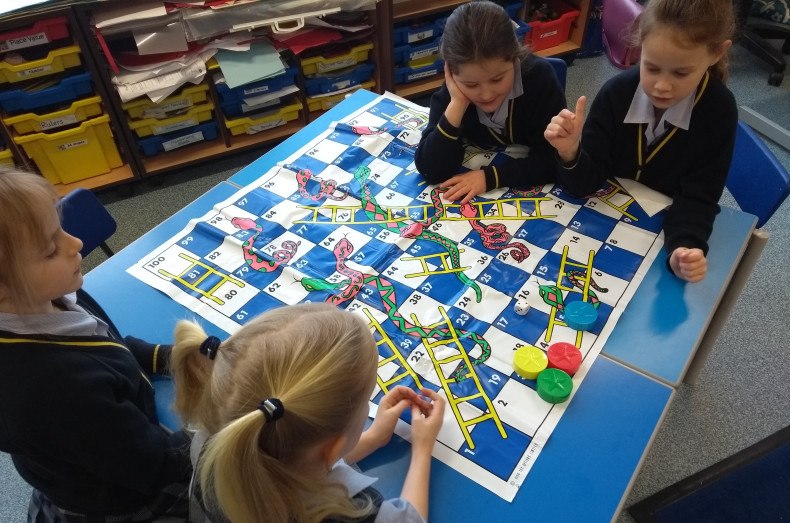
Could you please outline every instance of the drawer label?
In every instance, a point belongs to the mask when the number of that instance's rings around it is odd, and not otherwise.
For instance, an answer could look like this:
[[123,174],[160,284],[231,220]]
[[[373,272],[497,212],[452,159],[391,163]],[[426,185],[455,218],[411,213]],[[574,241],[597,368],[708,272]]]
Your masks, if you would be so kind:
[[0,42],[0,52],[3,52],[30,47],[43,44],[49,43],[48,38],[44,32],[40,32],[19,38],[13,38]]
[[267,85],[257,87],[243,90],[243,94],[244,96],[257,93],[269,91],[269,86]]
[[39,125],[40,125],[41,130],[49,130],[62,127],[69,125],[75,124],[79,121],[75,115],[67,115],[65,116],[41,121]]
[[317,68],[318,72],[325,72],[332,71],[355,65],[357,60],[352,56],[343,58],[337,59],[333,61],[323,62],[317,62]]
[[187,135],[163,142],[162,146],[165,151],[170,151],[177,148],[193,143],[198,142],[203,140],[204,138],[202,131],[198,131]]
[[422,31],[417,33],[409,34],[407,39],[408,43],[411,43],[422,40],[432,37],[434,33],[433,29]]
[[422,50],[411,53],[409,59],[414,60],[432,55],[438,54],[438,44],[437,46],[433,46],[427,49]]
[[79,147],[84,146],[88,144],[88,139],[81,139],[75,141],[59,145],[57,148],[61,152],[70,150]]
[[176,123],[153,127],[153,134],[156,135],[164,134],[175,131],[183,129],[197,125],[199,122],[195,119],[190,118],[184,121]]
[[283,125],[286,123],[285,118],[276,120],[260,124],[250,126],[247,130],[247,134],[255,134],[259,132]]
[[163,104],[154,106],[144,109],[143,113],[143,117],[148,118],[166,118],[168,114],[180,110],[191,107],[193,104],[191,98],[182,98],[184,99],[177,100]]
[[430,70],[411,74],[407,76],[407,81],[410,81],[434,75],[438,73],[438,69],[432,69]]
[[52,70],[52,65],[46,65],[42,66],[36,67],[17,72],[18,78],[27,78],[33,76],[40,75],[48,72]]
[[559,32],[559,30],[557,28],[556,30],[550,31],[543,33],[539,36],[539,39],[541,39],[553,36],[558,34]]

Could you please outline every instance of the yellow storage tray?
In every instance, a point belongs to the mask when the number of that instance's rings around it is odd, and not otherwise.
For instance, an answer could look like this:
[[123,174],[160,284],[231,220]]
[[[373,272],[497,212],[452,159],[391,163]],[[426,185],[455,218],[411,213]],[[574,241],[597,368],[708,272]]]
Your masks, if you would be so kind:
[[303,107],[302,102],[296,101],[296,102],[256,116],[243,117],[230,120],[225,119],[225,124],[233,136],[243,134],[254,134],[283,125],[290,121],[297,119],[300,111]]
[[370,90],[376,86],[375,81],[371,81],[362,84],[353,89],[329,96],[316,96],[307,98],[308,110],[311,112],[322,110],[328,110],[335,106],[347,96],[358,89],[365,89]]
[[14,141],[21,146],[36,164],[44,177],[53,183],[70,183],[108,172],[123,164],[112,134],[108,115],[104,114],[82,123],[79,127],[54,133],[38,133],[14,137]]
[[208,97],[208,83],[203,83],[183,88],[180,92],[170,96],[158,103],[155,103],[148,99],[142,99],[128,102],[123,104],[122,108],[126,111],[130,118],[137,119],[151,118],[162,119],[168,118],[174,112],[183,110],[206,101]]
[[153,135],[161,135],[176,131],[197,125],[202,122],[212,119],[212,113],[214,106],[211,101],[207,101],[206,103],[194,106],[183,114],[163,119],[149,118],[138,120],[128,120],[129,128],[133,130],[141,138]]
[[11,168],[15,167],[15,164],[12,153],[10,149],[2,149],[0,152],[0,166],[5,167],[11,167]]
[[81,64],[80,49],[78,46],[68,46],[61,48],[55,49],[49,52],[46,58],[24,62],[19,64],[13,64],[6,61],[0,62],[0,83],[8,82],[12,83],[54,74],[59,73],[69,68],[76,67]]
[[364,43],[352,48],[349,53],[327,57],[321,56],[317,56],[305,59],[301,61],[302,70],[305,75],[309,75],[328,72],[350,67],[367,60],[369,53],[373,48],[373,43]]
[[7,125],[12,126],[17,133],[22,134],[37,132],[51,132],[60,128],[73,125],[102,114],[101,98],[97,96],[74,101],[68,108],[50,113],[42,114],[28,113],[7,118],[3,120]]

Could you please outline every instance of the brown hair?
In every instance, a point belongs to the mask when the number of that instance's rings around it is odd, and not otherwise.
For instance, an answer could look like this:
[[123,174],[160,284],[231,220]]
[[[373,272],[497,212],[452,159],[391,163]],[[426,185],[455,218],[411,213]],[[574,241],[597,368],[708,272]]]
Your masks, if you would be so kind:
[[40,175],[15,169],[0,168],[0,268],[0,301],[7,301],[19,309],[31,304],[33,300],[27,280],[23,277],[25,260],[23,256],[33,250],[44,250],[49,242],[46,236],[44,216],[41,211],[56,204],[58,196],[53,186]]
[[[309,303],[273,309],[254,319],[221,344],[213,360],[201,354],[199,348],[207,334],[194,322],[181,322],[177,325],[171,363],[175,386],[175,407],[185,422],[196,422],[213,435],[204,448],[198,463],[197,477],[210,511],[221,512],[231,521],[320,521],[328,517],[356,518],[371,512],[371,502],[355,504],[344,487],[299,466],[306,451],[334,436],[344,434],[368,400],[374,383],[379,353],[367,325],[360,317],[325,303]],[[269,422],[258,406],[261,401],[274,397],[281,400],[284,412],[282,418]]]
[[[640,44],[655,27],[664,26],[677,32],[685,43],[696,45],[705,45],[712,54],[719,53],[724,42],[733,38],[735,31],[735,18],[732,0],[650,0],[639,18],[638,43]],[[720,60],[710,68],[710,73],[725,82],[728,76],[728,54],[726,51]]]
[[457,73],[460,65],[491,59],[501,59],[507,62],[512,62],[528,55],[529,51],[517,38],[510,18],[502,6],[487,0],[475,0],[457,7],[447,19],[441,39],[439,52],[453,73]]

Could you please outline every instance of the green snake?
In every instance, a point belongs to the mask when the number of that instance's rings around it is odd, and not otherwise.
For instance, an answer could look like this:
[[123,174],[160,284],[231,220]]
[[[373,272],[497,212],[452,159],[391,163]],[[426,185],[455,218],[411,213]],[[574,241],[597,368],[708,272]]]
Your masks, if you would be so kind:
[[258,236],[263,232],[263,228],[253,220],[246,218],[235,217],[231,219],[231,224],[242,230],[255,230],[255,233],[248,238],[242,245],[242,249],[245,261],[251,269],[261,272],[272,272],[279,268],[281,264],[289,262],[293,257],[297,250],[301,242],[288,240],[283,241],[281,245],[282,249],[275,251],[272,255],[273,260],[262,258],[255,253],[254,244]]
[[[362,273],[347,266],[346,261],[353,252],[354,246],[345,237],[335,244],[333,251],[336,259],[336,270],[349,279],[334,283],[328,282],[324,279],[312,278],[303,278],[300,283],[307,291],[327,290],[340,290],[337,294],[330,295],[326,301],[335,305],[339,305],[355,298],[365,284],[370,284],[376,288],[388,318],[405,334],[422,338],[432,338],[437,339],[452,338],[453,334],[448,327],[437,326],[430,328],[415,325],[406,320],[398,311],[397,301],[394,286],[386,279],[380,276]],[[491,348],[488,342],[476,333],[456,329],[459,338],[469,338],[481,348],[481,355],[471,362],[474,367],[486,361],[491,356]],[[460,382],[467,378],[469,371],[464,362],[451,374],[451,379]]]
[[[362,204],[362,209],[370,220],[378,223],[382,223],[384,228],[405,238],[427,240],[438,244],[444,248],[449,255],[451,266],[455,269],[460,269],[460,254],[457,243],[441,235],[429,230],[428,227],[440,219],[444,212],[444,208],[439,195],[448,189],[444,188],[432,188],[431,197],[436,212],[425,221],[414,221],[407,223],[400,221],[387,221],[388,215],[387,211],[378,204],[367,183],[371,170],[365,166],[361,166],[354,172],[354,177],[360,184],[362,188],[361,200]],[[477,303],[482,300],[482,292],[478,284],[460,271],[454,273],[461,282],[475,291]]]

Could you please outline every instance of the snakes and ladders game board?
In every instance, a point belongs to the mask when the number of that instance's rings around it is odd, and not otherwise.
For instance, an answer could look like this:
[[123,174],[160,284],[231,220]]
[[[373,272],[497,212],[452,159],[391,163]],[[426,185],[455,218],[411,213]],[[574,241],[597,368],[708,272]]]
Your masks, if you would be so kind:
[[[662,244],[661,213],[650,218],[616,182],[587,199],[577,199],[552,184],[518,190],[505,188],[489,192],[464,205],[443,200],[441,188],[428,185],[414,167],[414,152],[427,119],[427,110],[388,93],[353,112],[224,201],[128,269],[132,274],[230,333],[267,309],[300,302],[326,301],[361,317],[368,323],[379,350],[378,384],[371,400],[371,414],[384,392],[397,385],[432,388],[447,400],[446,417],[433,455],[503,498],[511,501],[569,403],[551,404],[537,396],[535,380],[524,380],[513,371],[513,351],[528,344],[544,350],[553,342],[570,342],[581,350],[584,361],[573,379],[575,392]],[[597,306],[598,320],[589,331],[574,331],[563,322],[565,306],[581,299]],[[485,151],[468,147],[465,166],[475,168],[525,153],[519,150]],[[523,317],[513,310],[517,300],[526,300],[531,308]],[[408,440],[409,425],[403,420],[397,431]]]

